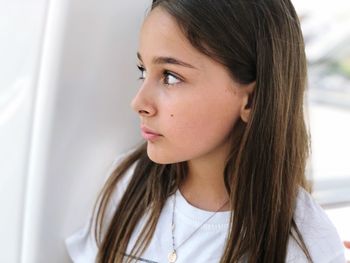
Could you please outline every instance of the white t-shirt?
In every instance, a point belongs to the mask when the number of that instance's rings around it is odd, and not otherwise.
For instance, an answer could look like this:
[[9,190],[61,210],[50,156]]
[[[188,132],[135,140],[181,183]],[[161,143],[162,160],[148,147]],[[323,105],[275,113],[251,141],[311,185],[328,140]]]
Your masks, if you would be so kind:
[[[336,230],[321,207],[318,205],[306,191],[300,188],[297,200],[297,204],[294,218],[299,229],[308,248],[310,254],[314,263],[345,263],[344,249]],[[218,263],[224,250],[229,224],[230,212],[218,212],[207,222],[189,239],[181,246],[177,250],[177,258],[176,263]],[[172,250],[172,240],[171,229],[173,202],[174,195],[167,200],[161,214],[154,235],[148,248],[137,262],[160,263],[164,263],[168,262],[167,256]],[[180,244],[190,236],[205,220],[211,216],[213,212],[205,211],[195,207],[188,203],[179,190],[174,194],[176,195],[175,218],[175,247]],[[95,258],[98,250],[94,239],[93,232],[88,231],[89,221],[84,227],[66,239],[66,247],[73,262],[78,263],[91,263],[95,262]],[[109,215],[111,217],[124,192],[132,175],[135,164],[124,176],[118,184],[116,193],[113,197],[112,207],[110,207]],[[293,238],[290,238],[288,249],[286,262],[307,262],[306,257]],[[145,215],[140,221],[133,233],[127,251],[128,255],[145,221]]]

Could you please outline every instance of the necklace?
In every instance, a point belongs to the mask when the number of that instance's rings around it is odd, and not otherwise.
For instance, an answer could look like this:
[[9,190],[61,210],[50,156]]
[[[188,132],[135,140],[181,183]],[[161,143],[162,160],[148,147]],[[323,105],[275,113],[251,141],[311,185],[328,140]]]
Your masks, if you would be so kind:
[[220,210],[227,204],[229,200],[225,201],[226,202],[212,214],[198,227],[184,240],[177,246],[175,246],[175,234],[174,236],[175,228],[175,222],[174,217],[175,219],[174,213],[175,215],[176,196],[176,193],[175,193],[173,198],[173,202],[172,221],[171,229],[172,231],[172,250],[168,255],[168,259],[169,263],[175,263],[177,259],[177,249],[179,248],[193,236],[203,225],[207,222]]

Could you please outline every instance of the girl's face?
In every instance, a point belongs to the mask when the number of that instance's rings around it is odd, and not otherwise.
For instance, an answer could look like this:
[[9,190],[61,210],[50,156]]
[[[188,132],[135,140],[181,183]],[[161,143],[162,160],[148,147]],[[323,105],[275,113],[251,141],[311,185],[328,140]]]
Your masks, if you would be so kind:
[[141,121],[141,128],[143,136],[148,142],[147,151],[149,158],[155,162],[165,164],[200,159],[204,161],[206,157],[225,156],[229,151],[228,141],[229,135],[236,121],[246,113],[245,105],[248,97],[247,88],[233,81],[225,67],[195,49],[186,38],[172,17],[158,6],[147,16],[141,29],[138,55],[140,72],[142,81],[141,87],[132,102],[133,109],[139,114]]

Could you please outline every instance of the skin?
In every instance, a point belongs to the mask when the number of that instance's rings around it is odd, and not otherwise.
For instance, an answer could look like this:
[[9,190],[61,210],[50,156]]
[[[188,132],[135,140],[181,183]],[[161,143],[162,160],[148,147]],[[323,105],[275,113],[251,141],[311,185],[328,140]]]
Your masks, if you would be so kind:
[[[199,208],[210,211],[217,210],[228,198],[223,179],[224,163],[229,150],[228,137],[234,125],[239,118],[247,121],[250,111],[246,106],[249,94],[253,91],[254,83],[247,85],[242,85],[234,81],[224,66],[196,50],[188,41],[172,17],[158,6],[147,16],[141,29],[138,53],[142,84],[131,104],[133,109],[139,114],[141,124],[161,136],[147,141],[147,151],[149,158],[154,162],[163,164],[187,161],[189,166],[189,173],[184,183],[180,186],[180,190],[189,203]],[[180,65],[172,60],[155,60],[160,57],[171,57],[190,65]],[[221,210],[228,210],[227,205]]]
[[350,241],[344,241],[344,246],[348,249],[350,249]]

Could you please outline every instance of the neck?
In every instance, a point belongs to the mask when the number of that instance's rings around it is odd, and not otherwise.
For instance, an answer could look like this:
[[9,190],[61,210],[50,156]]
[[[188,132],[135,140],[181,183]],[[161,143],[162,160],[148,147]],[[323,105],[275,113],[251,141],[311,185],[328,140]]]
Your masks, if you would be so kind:
[[[209,211],[217,211],[229,198],[224,182],[224,158],[213,158],[209,161],[208,159],[194,160],[188,161],[188,165],[189,171],[185,181],[180,186],[180,191],[189,203],[198,208]],[[218,211],[228,211],[230,208],[228,203]]]

